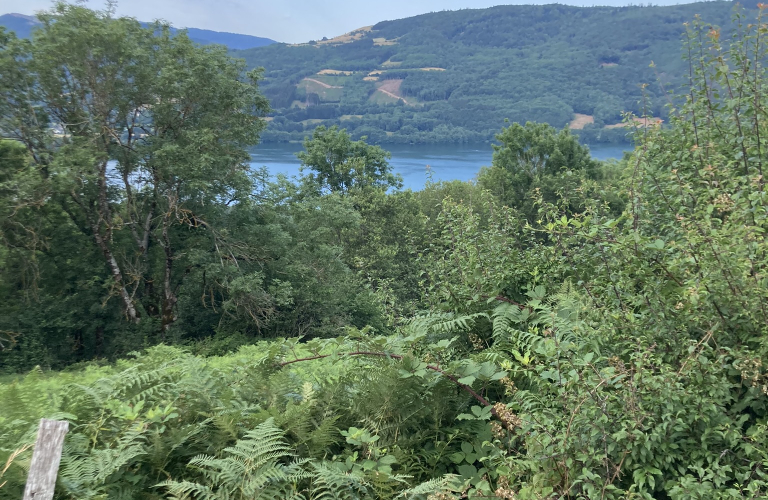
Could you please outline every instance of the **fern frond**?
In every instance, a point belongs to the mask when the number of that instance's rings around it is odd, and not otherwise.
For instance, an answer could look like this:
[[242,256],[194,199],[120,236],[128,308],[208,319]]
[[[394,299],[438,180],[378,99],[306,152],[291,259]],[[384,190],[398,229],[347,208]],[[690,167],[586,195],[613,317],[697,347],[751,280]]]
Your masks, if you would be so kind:
[[406,490],[400,493],[396,498],[411,499],[418,499],[423,498],[427,495],[438,492],[446,493],[451,492],[461,492],[463,484],[458,476],[449,474],[442,477],[433,479]]
[[283,438],[283,431],[275,425],[273,419],[269,419],[250,431],[233,446],[225,448],[220,458],[206,455],[199,455],[190,460],[188,465],[199,470],[207,481],[206,486],[188,481],[166,481],[158,485],[167,489],[174,498],[192,498],[193,494],[214,495],[206,498],[248,500],[256,498],[298,498],[295,486],[297,482],[312,477],[312,473],[304,468],[309,460],[294,460],[286,465],[285,460],[293,457],[292,450]]
[[313,464],[314,475],[314,479],[311,486],[309,500],[355,500],[360,498],[364,498],[367,494],[369,485],[361,476],[341,469],[338,464],[330,463],[320,463],[318,464]]
[[172,481],[168,480],[158,484],[156,487],[167,488],[170,496],[169,498],[173,500],[219,500],[220,498],[212,488],[201,484],[189,481]]
[[89,440],[82,435],[74,435],[65,446],[62,456],[59,477],[64,489],[76,498],[88,499],[96,497],[105,493],[109,490],[109,480],[111,476],[136,461],[138,457],[146,454],[145,447],[145,437],[140,429],[127,432],[118,439],[113,448],[89,448]]

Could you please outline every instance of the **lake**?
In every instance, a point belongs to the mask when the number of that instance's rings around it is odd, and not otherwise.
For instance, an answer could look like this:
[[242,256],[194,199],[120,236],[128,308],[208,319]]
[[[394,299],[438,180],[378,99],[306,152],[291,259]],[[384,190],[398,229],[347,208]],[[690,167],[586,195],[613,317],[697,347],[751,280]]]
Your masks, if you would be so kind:
[[[417,145],[389,144],[382,147],[392,153],[390,163],[394,171],[403,177],[404,187],[416,190],[423,188],[430,174],[433,181],[472,180],[482,166],[490,166],[492,158],[492,149],[490,144],[435,144]],[[271,175],[282,174],[290,176],[299,176],[300,163],[294,154],[304,148],[298,143],[259,144],[253,151],[251,166],[258,168],[266,166]],[[629,145],[596,144],[589,147],[593,157],[600,160],[622,157],[624,151],[630,149]]]

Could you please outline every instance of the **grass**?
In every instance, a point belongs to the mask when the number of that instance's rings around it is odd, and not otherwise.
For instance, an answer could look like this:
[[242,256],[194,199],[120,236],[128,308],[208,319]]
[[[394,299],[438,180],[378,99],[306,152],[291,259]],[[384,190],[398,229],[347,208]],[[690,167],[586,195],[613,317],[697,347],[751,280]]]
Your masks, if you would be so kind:
[[381,37],[382,38],[373,38],[374,45],[380,46],[384,46],[395,45],[398,43],[396,40],[389,40],[385,38]]

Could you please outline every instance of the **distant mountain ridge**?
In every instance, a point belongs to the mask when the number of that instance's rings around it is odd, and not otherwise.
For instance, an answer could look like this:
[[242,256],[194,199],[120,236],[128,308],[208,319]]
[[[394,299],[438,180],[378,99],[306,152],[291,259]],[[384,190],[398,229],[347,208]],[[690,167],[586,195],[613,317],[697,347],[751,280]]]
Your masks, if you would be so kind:
[[35,17],[15,13],[11,13],[0,16],[0,25],[10,31],[14,31],[19,38],[28,38],[33,30],[39,23]]
[[226,45],[229,49],[240,50],[265,46],[276,43],[276,41],[268,38],[254,36],[227,32],[220,32],[195,28],[186,28],[188,36],[194,41],[203,45],[214,44]]
[[[229,49],[238,50],[261,47],[275,43],[276,41],[268,38],[225,32],[221,32],[195,28],[186,28],[188,36],[194,41],[203,45],[215,44],[226,45]],[[8,30],[13,31],[21,38],[28,38],[33,30],[40,24],[35,17],[14,13],[0,15],[0,26],[4,27]],[[146,27],[150,23],[141,23]],[[175,27],[173,31],[179,31]]]

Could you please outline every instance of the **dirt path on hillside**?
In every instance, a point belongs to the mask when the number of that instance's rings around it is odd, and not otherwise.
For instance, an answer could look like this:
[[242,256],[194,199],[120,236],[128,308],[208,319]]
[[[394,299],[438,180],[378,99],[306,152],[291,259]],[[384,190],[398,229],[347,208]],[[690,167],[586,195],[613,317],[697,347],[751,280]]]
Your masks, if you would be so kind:
[[401,84],[403,80],[401,79],[394,79],[390,80],[386,80],[376,89],[389,96],[397,99],[401,99],[405,104],[409,104],[407,100],[399,94]]
[[305,78],[304,80],[310,81],[318,84],[325,88],[334,89],[343,88],[343,86],[333,86],[318,80],[310,78]]
[[377,90],[391,97],[402,100],[405,104],[409,104],[407,100],[406,99],[391,92],[382,88],[378,88]]

